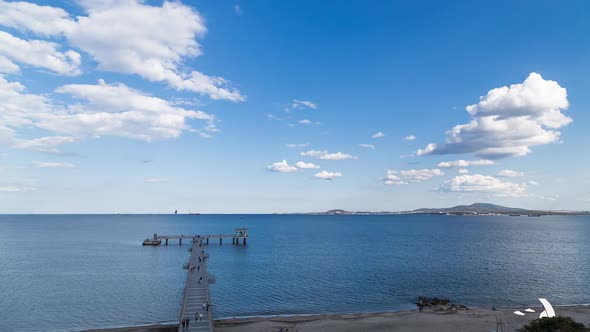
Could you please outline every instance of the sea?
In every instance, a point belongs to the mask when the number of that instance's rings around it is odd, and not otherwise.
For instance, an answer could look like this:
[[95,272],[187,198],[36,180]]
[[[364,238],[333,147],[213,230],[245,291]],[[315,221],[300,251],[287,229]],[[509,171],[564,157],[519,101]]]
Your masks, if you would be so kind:
[[275,315],[376,312],[414,309],[417,296],[443,297],[468,306],[503,306],[538,305],[538,297],[545,297],[555,305],[590,303],[590,216],[546,216],[538,217],[415,215],[0,215],[0,331],[76,331],[84,329],[127,326],[178,321],[186,275],[181,265],[188,260],[190,244],[171,240],[168,246],[142,246],[141,241],[155,234],[232,234],[236,227],[248,227],[249,233],[248,245],[214,241],[206,248],[210,255],[207,268],[217,281],[210,288],[214,318]]

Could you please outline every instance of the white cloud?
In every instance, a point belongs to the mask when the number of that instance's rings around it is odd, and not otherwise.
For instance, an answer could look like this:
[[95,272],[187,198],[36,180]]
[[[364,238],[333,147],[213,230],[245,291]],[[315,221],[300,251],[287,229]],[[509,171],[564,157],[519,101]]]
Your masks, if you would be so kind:
[[23,85],[17,82],[10,82],[0,75],[0,117],[0,143],[13,148],[24,149],[47,152],[57,152],[57,146],[67,143],[72,143],[75,138],[67,136],[47,136],[35,138],[26,138],[18,137],[14,128],[27,127],[34,127],[41,114],[46,114],[52,111],[53,107],[49,102],[46,97],[40,95],[26,94],[26,89]]
[[338,160],[355,159],[357,158],[351,155],[339,152],[335,153],[330,153],[326,150],[322,151],[314,150],[310,150],[305,152],[300,153],[301,156],[313,157],[318,159],[325,160]]
[[240,5],[236,4],[233,6],[234,12],[238,15],[242,15],[243,13],[242,9],[241,9]]
[[77,167],[74,164],[70,163],[50,162],[32,161],[33,166],[39,168],[73,168]]
[[467,169],[460,169],[456,171],[460,174],[465,174],[469,173],[469,170]]
[[173,106],[169,101],[154,97],[128,87],[123,84],[107,84],[102,80],[96,85],[75,84],[59,87],[56,92],[71,95],[75,98],[83,100],[85,102],[70,106],[66,112],[59,112],[43,115],[36,126],[53,132],[64,133],[77,137],[93,136],[98,137],[105,135],[125,137],[149,141],[179,137],[183,131],[191,129],[187,122],[192,119],[209,121],[205,131],[215,132],[216,128],[212,126],[213,116],[201,111],[188,110]]
[[[190,7],[177,2],[164,1],[161,6],[150,6],[138,0],[120,1],[81,1],[88,16],[78,16],[74,21],[63,10],[54,7],[2,2],[0,8],[6,9],[0,16],[0,24],[44,36],[64,36],[69,44],[87,53],[97,62],[100,69],[119,73],[136,74],[150,81],[157,82],[165,82],[175,89],[190,91],[209,96],[213,99],[223,99],[233,101],[242,101],[246,98],[237,90],[228,87],[228,81],[221,77],[209,76],[195,70],[185,70],[185,60],[203,54],[196,38],[203,36],[207,30],[200,14]],[[58,52],[52,55],[59,60],[69,60],[70,64],[79,64],[79,56],[74,51],[68,51],[61,56]],[[57,69],[64,72],[53,58],[51,64]],[[43,50],[48,51],[48,45],[43,44]]]
[[466,109],[472,118],[469,123],[455,126],[447,132],[447,138],[445,144],[430,144],[425,148],[417,151],[417,155],[471,153],[484,158],[499,158],[513,156],[522,156],[531,152],[530,147],[552,143],[559,141],[561,133],[556,130],[567,125],[573,120],[561,112],[569,107],[566,89],[561,87],[556,81],[544,80],[538,73],[531,73],[523,83],[506,86],[490,90],[486,96],[480,97],[479,103],[467,106]]
[[317,109],[317,104],[313,103],[314,102],[303,100],[299,100],[293,99],[291,107],[294,109],[302,107],[306,108]]
[[503,170],[497,174],[499,175],[497,176],[504,177],[519,177],[524,176],[524,173],[505,169],[507,170]]
[[440,191],[451,192],[474,193],[485,193],[500,197],[520,197],[525,196],[526,184],[518,184],[510,182],[505,182],[495,177],[478,174],[471,175],[464,175],[456,176],[442,184],[439,188]]
[[429,143],[431,144],[427,144],[427,146],[423,149],[419,149],[416,151],[416,155],[419,156],[431,154],[437,147],[437,145],[433,143]]
[[480,160],[460,160],[445,162],[441,162],[436,166],[441,168],[460,167],[479,166],[488,165],[492,165],[496,163],[492,160],[488,160],[482,159]]
[[413,169],[409,170],[398,171],[394,170],[387,170],[387,174],[383,181],[387,185],[399,185],[411,183],[418,183],[423,181],[428,180],[435,176],[441,176],[445,173],[438,169]]
[[10,27],[22,32],[30,31],[36,34],[47,37],[60,34],[73,28],[74,23],[68,13],[64,9],[47,6],[41,6],[36,4],[25,2],[10,2],[0,1],[0,24],[5,26]]
[[39,40],[24,40],[16,37],[4,31],[0,31],[0,71],[7,73],[15,73],[19,71],[19,66],[13,62],[20,63],[49,70],[55,73],[65,75],[76,75],[80,74],[80,68],[81,58],[80,54],[72,50],[69,50],[63,53],[57,50],[59,45],[55,43]]
[[18,65],[14,63],[10,60],[4,56],[0,55],[0,73],[13,74],[15,74],[20,73],[20,69]]
[[371,149],[375,149],[375,146],[371,144],[357,144],[361,147]]
[[404,137],[404,139],[402,140],[408,141],[412,141],[416,139],[417,138],[413,135],[411,135]]
[[330,179],[330,180],[337,177],[342,177],[342,173],[338,172],[329,172],[325,170],[315,174],[314,177],[321,179],[326,179],[326,180]]
[[267,169],[272,172],[288,173],[300,171],[297,167],[289,165],[288,164],[286,160],[284,160],[280,162],[276,162],[268,166]]
[[380,138],[385,136],[385,134],[380,131],[376,133],[371,136],[373,139]]
[[305,119],[298,121],[299,124],[310,125],[318,125],[321,123],[317,122],[313,122],[307,119]]
[[[109,85],[102,81],[97,85],[66,85],[58,88],[56,92],[70,95],[82,101],[65,108],[61,105],[55,105],[45,96],[26,93],[23,85],[17,82],[10,82],[0,76],[0,143],[14,148],[50,152],[58,152],[58,146],[87,137],[99,137],[105,135],[126,137],[148,141],[178,137],[184,130],[193,130],[187,122],[191,120],[206,120],[207,124],[204,130],[210,132],[217,131],[213,123],[214,117],[201,111],[188,110],[174,106],[165,100],[150,96],[121,84]],[[36,127],[58,135],[30,138],[17,137],[16,129]]]
[[306,163],[302,161],[300,161],[296,163],[295,166],[296,167],[300,169],[317,169],[321,167],[317,165],[312,163]]
[[0,185],[0,192],[20,192],[37,191],[38,189],[37,187],[25,185]]
[[12,148],[29,150],[41,152],[54,153],[58,153],[59,151],[58,147],[64,144],[74,143],[76,138],[67,136],[44,136],[46,137],[34,138],[30,139],[14,138],[8,142],[0,140],[0,142],[12,147]]
[[0,192],[24,192],[37,191],[38,188],[34,180],[26,179],[21,179],[16,181],[6,182],[0,184]]
[[164,178],[148,178],[144,180],[144,182],[151,183],[156,183],[167,182],[168,180]]
[[294,143],[290,144],[286,144],[286,147],[291,148],[301,148],[306,147],[310,144],[308,143]]

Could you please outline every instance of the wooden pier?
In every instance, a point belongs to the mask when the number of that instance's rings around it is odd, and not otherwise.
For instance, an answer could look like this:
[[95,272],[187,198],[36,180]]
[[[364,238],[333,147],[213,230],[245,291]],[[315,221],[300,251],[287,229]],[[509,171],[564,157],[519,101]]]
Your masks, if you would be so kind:
[[[197,240],[199,241],[194,242],[191,248],[191,257],[188,266],[187,279],[184,292],[180,318],[179,322],[186,318],[190,318],[188,328],[184,328],[179,324],[178,332],[195,332],[214,331],[212,315],[212,308],[207,306],[210,302],[209,283],[215,281],[207,273],[206,262],[208,257],[205,252],[202,239]],[[198,319],[201,314],[202,318]]]
[[247,244],[248,232],[248,228],[236,228],[235,234],[231,235],[223,234],[196,235],[160,235],[156,233],[153,235],[152,239],[146,239],[144,243],[149,240],[154,241],[158,240],[163,241],[165,245],[169,245],[169,240],[179,240],[179,245],[182,245],[182,240],[192,240],[194,243],[198,237],[204,240],[206,245],[210,244],[209,243],[210,239],[219,239],[219,243],[223,245],[223,239],[227,239],[231,238],[234,245],[239,245],[240,239],[245,246]]
[[[162,235],[154,234],[153,238],[144,240],[143,245],[160,245],[163,239],[168,246],[168,241],[178,239],[181,246],[182,244],[182,239],[189,239],[192,243],[190,251],[191,255],[189,262],[184,265],[187,270],[187,278],[183,295],[181,312],[178,329],[179,332],[197,332],[214,331],[209,285],[215,282],[215,278],[207,273],[206,263],[209,257],[204,248],[208,245],[210,239],[219,239],[219,243],[223,244],[223,238],[232,238],[232,245],[239,245],[241,239],[246,246],[248,234],[248,228],[236,228],[234,235]],[[180,322],[186,318],[190,319],[188,327],[183,327]]]

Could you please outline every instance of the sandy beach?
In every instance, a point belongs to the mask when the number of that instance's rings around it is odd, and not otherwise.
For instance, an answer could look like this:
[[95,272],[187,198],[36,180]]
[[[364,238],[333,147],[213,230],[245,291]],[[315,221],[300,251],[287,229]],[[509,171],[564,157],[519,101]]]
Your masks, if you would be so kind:
[[[452,332],[459,331],[496,331],[497,321],[501,322],[504,332],[515,331],[531,320],[536,319],[541,311],[542,307],[532,307],[536,313],[528,313],[524,316],[516,316],[513,311],[527,309],[523,308],[503,308],[496,310],[481,308],[474,308],[452,312],[433,309],[425,309],[422,313],[416,310],[410,311],[363,314],[319,315],[260,317],[227,319],[215,321],[215,330],[219,332],[264,332],[292,331],[302,332],[309,331],[339,332],[366,331],[372,332],[391,331],[409,332],[420,331]],[[576,321],[590,326],[590,306],[577,305],[554,307],[558,315],[571,317]],[[163,325],[132,327],[113,329],[89,330],[86,332],[171,332],[175,330],[175,326]]]

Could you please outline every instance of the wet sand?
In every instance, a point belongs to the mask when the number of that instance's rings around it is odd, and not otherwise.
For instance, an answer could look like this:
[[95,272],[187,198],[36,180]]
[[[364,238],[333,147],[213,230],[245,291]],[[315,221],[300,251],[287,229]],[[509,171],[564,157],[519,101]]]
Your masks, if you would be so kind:
[[[393,331],[407,332],[424,331],[452,332],[459,331],[496,331],[497,320],[502,322],[504,332],[515,331],[531,320],[536,319],[543,308],[538,307],[532,307],[536,313],[528,313],[524,316],[518,316],[513,313],[516,309],[524,312],[524,308],[504,308],[497,310],[474,308],[452,312],[427,309],[423,312],[413,311],[392,312],[367,314],[323,315],[263,317],[241,318],[219,320],[215,322],[215,331],[220,332],[277,332],[281,329],[291,331],[304,332],[309,331],[338,332],[366,331],[370,332]],[[576,321],[590,326],[590,306],[564,306],[555,308],[557,315],[572,317]],[[158,326],[133,327],[117,329],[89,330],[95,332],[171,332],[175,330],[175,326]]]

